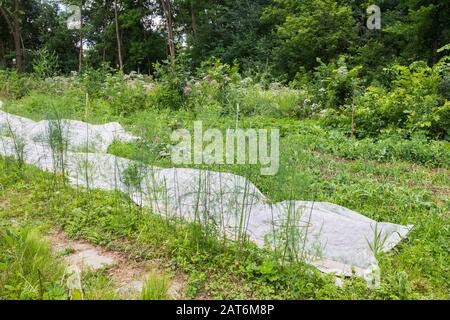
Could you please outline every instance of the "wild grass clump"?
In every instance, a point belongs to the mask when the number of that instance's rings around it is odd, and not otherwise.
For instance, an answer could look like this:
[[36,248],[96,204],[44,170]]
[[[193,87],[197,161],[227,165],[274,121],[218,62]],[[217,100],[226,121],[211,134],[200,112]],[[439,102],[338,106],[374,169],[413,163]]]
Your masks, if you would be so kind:
[[300,118],[305,118],[311,115],[312,110],[314,107],[307,91],[290,89],[285,87],[269,89],[263,89],[257,86],[252,87],[249,87],[244,90],[240,103],[242,114],[247,115],[256,115],[269,116],[279,118],[287,117]]
[[0,84],[1,82],[0,91],[0,97],[4,97],[12,99],[19,99],[27,95],[34,89],[38,86],[39,81],[37,81],[30,76],[25,74],[21,74],[16,71],[0,70]]
[[5,128],[1,127],[0,128],[0,133],[2,130],[6,133],[6,137],[10,138],[12,140],[13,144],[13,149],[14,157],[17,162],[16,163],[20,171],[22,171],[21,170],[25,164],[25,148],[26,146],[23,137],[19,136],[11,124],[11,122],[7,118]]
[[142,289],[141,298],[143,300],[169,300],[168,292],[169,286],[169,281],[167,275],[159,275],[154,272],[149,275],[144,284]]
[[14,230],[1,228],[0,233],[0,299],[61,299],[65,297],[65,289],[62,281],[64,273],[64,268],[62,264],[53,257],[48,243],[42,240],[37,231],[33,229]]
[[430,140],[422,135],[415,135],[410,139],[405,139],[398,135],[383,135],[377,138],[367,138],[358,140],[348,138],[347,134],[337,131],[314,130],[318,133],[315,135],[303,135],[297,138],[303,140],[303,144],[308,144],[310,148],[321,152],[332,153],[338,156],[349,159],[356,159],[373,160],[382,162],[397,161],[402,161],[420,164],[432,167],[450,167],[450,146],[448,142],[442,141]]
[[61,176],[64,182],[66,177],[67,156],[69,141],[68,136],[70,128],[69,127],[69,123],[64,119],[58,109],[53,107],[49,114],[48,119],[49,117],[48,123],[44,137],[44,143],[50,147],[53,166],[53,173],[55,174],[55,178]]

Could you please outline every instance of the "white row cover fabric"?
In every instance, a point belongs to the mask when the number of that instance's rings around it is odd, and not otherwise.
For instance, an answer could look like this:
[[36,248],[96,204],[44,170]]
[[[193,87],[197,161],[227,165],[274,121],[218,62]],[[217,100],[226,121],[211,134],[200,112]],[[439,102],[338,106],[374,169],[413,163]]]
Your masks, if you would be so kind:
[[[79,121],[67,120],[35,122],[31,120],[0,111],[0,155],[24,158],[24,162],[34,165],[45,171],[62,172],[62,168],[72,184],[76,186],[121,191],[128,194],[136,204],[151,208],[156,213],[169,217],[177,217],[191,221],[197,221],[205,225],[213,225],[230,238],[234,239],[244,234],[259,246],[282,247],[324,272],[347,276],[356,275],[361,276],[377,264],[373,250],[375,237],[379,239],[383,252],[392,249],[402,238],[406,237],[412,226],[403,226],[385,222],[379,223],[351,210],[331,203],[304,201],[286,201],[272,204],[247,178],[233,174],[185,168],[160,168],[105,153],[113,140],[128,141],[138,138],[126,133],[119,123],[92,125]],[[65,144],[66,148],[59,148],[50,142],[55,132],[64,138],[55,139]]]

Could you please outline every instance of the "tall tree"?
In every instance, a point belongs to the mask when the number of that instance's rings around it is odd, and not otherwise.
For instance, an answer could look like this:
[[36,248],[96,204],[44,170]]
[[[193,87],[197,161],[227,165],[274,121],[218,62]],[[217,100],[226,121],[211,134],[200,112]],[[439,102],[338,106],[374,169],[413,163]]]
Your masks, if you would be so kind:
[[450,1],[436,0],[406,0],[410,21],[408,29],[407,27],[408,44],[407,49],[414,58],[426,57],[429,62],[436,63],[439,58],[438,49],[446,44],[450,41]]
[[[179,0],[176,15],[178,28],[180,24],[180,19],[184,18],[185,33],[189,34],[188,41],[188,47],[195,65],[199,65],[201,61],[213,56],[231,64],[236,59],[244,69],[251,69],[264,66],[271,61],[271,24],[261,21],[260,17],[265,6],[269,4],[271,0],[195,0]],[[191,13],[183,15],[183,12]]]
[[79,63],[78,72],[81,73],[83,63],[84,53],[84,46],[83,25],[83,1],[81,1],[80,4],[80,29],[79,33],[80,37],[79,42]]
[[[114,0],[109,0],[103,3],[98,1],[91,2],[84,10],[85,31],[88,47],[85,61],[94,67],[98,67],[104,62],[109,63],[113,66],[120,66],[122,62],[124,72],[139,71],[152,72],[154,62],[163,60],[167,58],[166,51],[167,46],[164,31],[158,23],[163,15],[162,2],[152,0],[116,0],[117,10],[117,18],[115,13]],[[118,22],[119,28],[117,28],[116,22]]]
[[191,0],[190,2],[190,6],[191,20],[192,31],[194,35],[194,37],[197,32],[197,15],[195,6],[194,1],[195,0]]
[[14,0],[10,1],[4,0],[0,2],[0,12],[4,18],[8,26],[13,37],[14,46],[15,50],[15,61],[17,70],[22,71],[22,56],[23,58],[22,48],[23,48],[21,36],[21,17],[20,19],[21,11],[20,4],[19,0]]
[[298,1],[293,0],[273,0],[273,4],[266,9],[263,18],[267,21],[272,21],[275,25],[275,32],[277,44],[273,53],[279,67],[285,73],[292,77],[302,68],[309,70],[313,69],[317,64],[316,58],[320,57],[323,61],[328,61],[343,53],[347,53],[357,38],[357,22],[353,15],[352,8],[343,1],[325,0]]
[[169,49],[169,52],[172,59],[173,62],[175,58],[175,45],[174,40],[173,25],[173,21],[171,11],[170,0],[162,0],[162,2],[167,29],[167,37]]
[[114,5],[115,28],[116,32],[117,46],[118,55],[120,71],[123,73],[124,68],[123,64],[122,53],[122,40],[120,32],[119,24],[118,9],[117,5],[117,1],[114,1],[113,5]]

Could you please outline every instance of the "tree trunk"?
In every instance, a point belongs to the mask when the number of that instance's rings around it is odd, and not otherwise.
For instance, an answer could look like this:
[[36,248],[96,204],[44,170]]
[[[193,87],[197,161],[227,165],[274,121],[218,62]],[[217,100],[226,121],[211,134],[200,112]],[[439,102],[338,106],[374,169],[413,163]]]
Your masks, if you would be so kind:
[[167,26],[168,42],[169,49],[170,55],[173,62],[175,59],[175,48],[174,41],[173,28],[173,24],[172,17],[170,11],[170,0],[162,0],[162,3]]
[[118,16],[117,3],[117,1],[114,1],[114,6],[115,24],[116,34],[118,53],[119,65],[121,73],[123,73],[123,67],[122,48],[122,41],[120,33]]
[[5,47],[2,39],[0,39],[0,59],[1,61],[4,57],[5,51]]
[[79,65],[78,72],[81,73],[83,61],[83,33],[81,29],[80,30],[80,40],[79,57]]
[[22,54],[21,35],[20,24],[19,13],[20,11],[19,0],[14,0],[14,5],[13,26],[13,33],[14,43],[16,55],[16,67],[18,71],[22,71]]
[[0,65],[3,61],[4,63],[5,48],[5,44],[4,46],[3,40],[0,39]]
[[15,7],[13,17],[13,21],[11,21],[11,20],[7,13],[4,9],[0,7],[0,11],[4,18],[8,26],[13,37],[14,47],[15,47],[16,65],[17,70],[21,71],[22,65],[22,50],[20,36],[20,28],[18,15],[19,11],[18,2],[19,1],[15,0]]
[[194,1],[192,0],[191,2],[191,6],[190,8],[191,12],[191,16],[192,30],[194,35],[194,37],[197,32],[197,21],[195,11],[194,5]]
[[439,49],[438,46],[438,39],[436,39],[438,38],[434,39],[433,46],[433,59],[432,57],[433,61],[432,60],[433,64],[433,65],[437,63],[438,59],[438,54],[437,50]]
[[78,72],[81,73],[83,62],[84,53],[83,44],[83,15],[82,17],[83,11],[82,13],[83,5],[83,0],[81,0],[80,3],[80,39],[79,58],[79,63]]

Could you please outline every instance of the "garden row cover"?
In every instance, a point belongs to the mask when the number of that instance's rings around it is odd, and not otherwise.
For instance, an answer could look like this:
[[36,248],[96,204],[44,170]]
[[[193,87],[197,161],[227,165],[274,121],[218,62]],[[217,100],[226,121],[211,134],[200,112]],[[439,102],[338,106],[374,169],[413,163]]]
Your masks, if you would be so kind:
[[[103,125],[92,125],[78,121],[68,120],[35,122],[0,110],[0,155],[18,157],[18,146],[23,142],[23,160],[48,172],[61,171],[60,156],[55,147],[55,133],[61,132],[67,145],[64,157],[64,169],[71,183],[76,186],[121,191],[128,194],[136,204],[152,208],[154,212],[169,217],[177,217],[215,225],[232,240],[244,233],[259,246],[283,247],[299,253],[310,264],[324,272],[347,276],[356,275],[361,276],[377,264],[372,249],[376,231],[380,233],[379,238],[385,240],[382,244],[383,251],[388,251],[407,235],[412,226],[403,226],[385,222],[379,223],[351,210],[332,203],[304,201],[286,201],[272,204],[248,179],[232,174],[203,170],[179,168],[158,168],[127,159],[107,154],[107,148],[114,140],[129,141],[138,138],[128,134],[117,122]],[[284,233],[288,228],[291,240],[286,243]],[[53,149],[49,142],[53,140]]]

